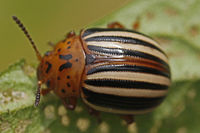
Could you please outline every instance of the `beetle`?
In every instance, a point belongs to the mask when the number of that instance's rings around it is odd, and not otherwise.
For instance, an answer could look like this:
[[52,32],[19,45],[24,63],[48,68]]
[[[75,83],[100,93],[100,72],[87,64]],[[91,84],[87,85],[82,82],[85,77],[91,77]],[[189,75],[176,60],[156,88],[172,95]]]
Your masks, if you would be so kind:
[[[29,40],[32,45],[38,59],[40,63],[37,69],[37,77],[38,79],[35,106],[38,106],[40,99],[40,94],[45,95],[52,91],[60,98],[67,109],[74,110],[76,106],[78,97],[82,99],[89,109],[90,114],[95,115],[99,120],[99,112],[108,112],[118,114],[129,124],[134,121],[133,117],[134,115],[146,113],[151,111],[161,103],[166,96],[171,82],[170,68],[168,62],[168,58],[158,43],[150,37],[141,33],[131,30],[127,30],[120,23],[116,22],[109,24],[107,28],[91,28],[82,30],[78,36],[73,32],[68,33],[67,37],[53,46],[53,50],[45,53],[43,57],[41,55],[32,39],[26,29],[17,17],[13,16],[14,20],[22,30]],[[42,84],[46,84],[47,88],[41,88]]]

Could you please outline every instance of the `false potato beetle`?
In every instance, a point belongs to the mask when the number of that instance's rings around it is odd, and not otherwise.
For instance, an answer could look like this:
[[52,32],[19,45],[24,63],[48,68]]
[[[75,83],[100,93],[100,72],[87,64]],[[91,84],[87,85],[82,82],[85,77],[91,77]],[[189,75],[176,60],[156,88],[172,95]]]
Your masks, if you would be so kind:
[[[127,30],[120,24],[116,22],[108,25],[108,28],[90,28],[81,31],[80,35],[75,35],[75,32],[70,32],[64,40],[59,42],[54,46],[52,51],[49,51],[42,57],[29,34],[23,25],[17,17],[13,16],[14,21],[17,23],[29,40],[33,47],[40,63],[37,69],[38,86],[36,95],[35,106],[38,106],[40,99],[40,94],[45,95],[52,91],[61,98],[64,105],[67,109],[74,110],[77,102],[77,98],[81,97],[83,101],[89,109],[90,113],[99,119],[99,111],[115,113],[118,114],[129,124],[133,122],[133,115],[146,113],[151,111],[161,103],[166,96],[168,91],[168,88],[171,82],[170,77],[170,69],[168,63],[168,59],[158,43],[149,37],[141,33],[131,30]],[[41,88],[41,84],[46,84],[47,88]]]

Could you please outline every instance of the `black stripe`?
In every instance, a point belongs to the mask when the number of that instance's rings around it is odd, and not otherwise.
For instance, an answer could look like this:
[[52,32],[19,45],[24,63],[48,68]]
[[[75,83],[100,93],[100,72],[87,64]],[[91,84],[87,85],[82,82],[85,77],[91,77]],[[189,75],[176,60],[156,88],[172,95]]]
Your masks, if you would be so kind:
[[117,48],[109,48],[96,46],[90,45],[88,45],[88,49],[92,51],[96,51],[97,52],[110,54],[117,55],[122,55],[133,56],[147,59],[155,61],[160,63],[164,65],[167,69],[168,71],[169,69],[169,68],[168,64],[164,61],[152,55],[137,51],[130,50]]
[[100,41],[111,42],[115,42],[126,43],[124,44],[128,43],[136,45],[141,45],[156,49],[157,50],[164,54],[166,57],[166,55],[161,49],[150,43],[146,42],[145,41],[134,38],[129,37],[115,36],[98,36],[94,37],[91,37],[84,40],[87,41]]
[[82,33],[82,38],[92,34],[95,33],[99,32],[103,32],[108,31],[108,32],[112,31],[110,32],[114,31],[119,32],[117,31],[121,32],[119,31],[126,32],[134,33],[145,36],[146,37],[151,39],[152,41],[153,39],[151,37],[139,32],[132,30],[125,29],[115,28],[91,28],[86,30],[85,30],[83,34]]
[[168,73],[163,72],[153,68],[142,66],[132,65],[120,64],[122,65],[116,64],[114,65],[103,65],[95,67],[91,69],[87,72],[87,76],[88,75],[100,72],[111,71],[124,71],[137,72],[146,73],[159,75],[164,76],[170,78],[170,74]]
[[95,79],[85,80],[85,83],[89,85],[104,87],[108,87],[123,88],[131,88],[129,89],[133,88],[144,89],[161,90],[165,90],[168,89],[168,86],[159,84],[144,82],[138,81],[124,80],[120,80],[120,76],[118,80],[112,79]]
[[95,60],[95,56],[91,54],[86,54],[85,57],[86,55],[85,59],[86,65],[93,63]]
[[70,68],[72,67],[72,63],[68,62],[64,64],[63,64],[59,67],[59,71],[61,71],[65,69]]
[[124,110],[141,110],[145,109],[152,108],[158,105],[163,101],[164,97],[149,98],[137,97],[130,97],[118,96],[107,94],[97,93],[89,90],[83,87],[82,90],[82,91],[85,96],[85,98],[88,102],[93,104],[96,105],[109,108]]
[[52,66],[52,64],[48,62],[45,63],[48,65],[46,71],[44,72],[48,73],[50,70]]

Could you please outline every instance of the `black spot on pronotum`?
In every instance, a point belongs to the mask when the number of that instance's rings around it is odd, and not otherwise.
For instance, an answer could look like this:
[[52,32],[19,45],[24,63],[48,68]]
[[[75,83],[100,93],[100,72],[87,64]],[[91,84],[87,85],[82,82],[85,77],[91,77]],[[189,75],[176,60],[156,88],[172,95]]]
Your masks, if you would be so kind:
[[72,67],[72,63],[68,62],[64,64],[63,64],[59,67],[59,71],[62,71],[64,69],[71,68]]
[[60,48],[56,51],[60,52],[61,50],[61,48]]
[[67,86],[70,87],[71,87],[70,83],[67,83]]
[[60,77],[57,77],[57,80],[60,80]]
[[67,44],[70,44],[71,42],[72,41],[68,41]]
[[48,73],[50,70],[52,66],[52,64],[48,62],[44,63],[48,65],[48,66],[45,72]]
[[[64,64],[63,64],[59,67],[59,71],[62,71],[63,69],[70,68],[72,67],[72,63],[68,62]],[[72,58],[72,55],[70,54],[66,54],[68,55],[59,55],[59,58],[63,60],[67,60],[67,61]]]
[[68,74],[67,79],[70,79],[70,76]]
[[68,60],[72,58],[72,55],[70,54],[66,54],[68,55],[59,55],[59,58],[63,60]]
[[78,59],[74,60],[77,62],[78,62]]
[[64,93],[65,93],[65,89],[61,89],[61,92]]
[[71,47],[72,46],[68,46],[67,49],[70,49]]

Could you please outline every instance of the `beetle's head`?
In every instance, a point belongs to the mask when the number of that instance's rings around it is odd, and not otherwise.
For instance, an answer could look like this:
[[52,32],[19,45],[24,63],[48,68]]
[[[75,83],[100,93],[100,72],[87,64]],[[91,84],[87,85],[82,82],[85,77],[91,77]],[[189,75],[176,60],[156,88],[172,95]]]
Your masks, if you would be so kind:
[[[37,86],[37,90],[35,102],[35,106],[39,105],[40,97],[40,91],[43,84],[46,84],[48,89],[46,90],[53,90],[60,98],[65,99],[70,97],[74,97],[79,96],[79,90],[76,90],[80,88],[79,84],[76,83],[81,81],[79,76],[76,76],[83,72],[82,71],[81,66],[83,66],[84,62],[84,56],[81,50],[81,48],[80,41],[78,37],[75,37],[73,33],[68,34],[66,39],[58,43],[54,46],[52,51],[46,52],[44,56],[42,57],[38,50],[36,46],[26,29],[17,17],[13,16],[14,21],[15,21],[22,30],[29,40],[33,48],[40,63],[37,69],[37,77],[38,81]],[[76,77],[74,78],[69,78],[71,77]],[[46,92],[45,90],[44,93]]]
[[46,52],[44,56],[41,58],[40,63],[37,69],[37,78],[39,82],[40,80],[40,83],[45,83],[49,89],[53,89],[54,88],[54,84],[56,84],[52,81],[54,81],[53,76],[53,67],[52,63],[54,58],[53,53],[53,51],[50,51]]

